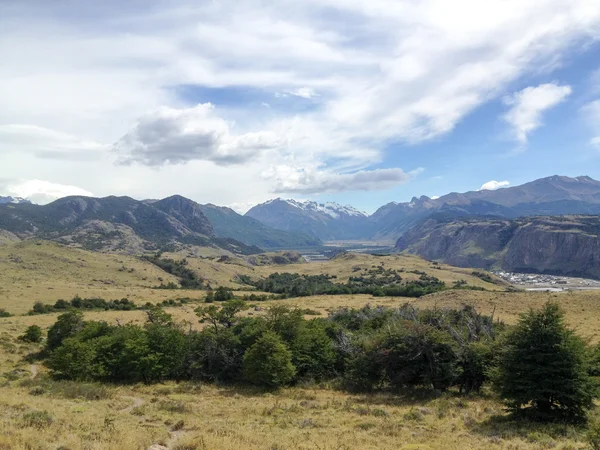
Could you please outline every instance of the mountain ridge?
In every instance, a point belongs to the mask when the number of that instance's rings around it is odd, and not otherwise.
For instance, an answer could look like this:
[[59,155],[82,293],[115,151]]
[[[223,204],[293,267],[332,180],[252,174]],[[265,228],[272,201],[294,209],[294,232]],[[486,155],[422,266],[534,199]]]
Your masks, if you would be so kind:
[[19,204],[0,204],[0,229],[11,232],[22,239],[37,237],[95,250],[118,251],[133,253],[166,249],[184,245],[215,246],[236,253],[250,254],[262,252],[261,248],[243,243],[229,238],[218,237],[208,219],[204,216],[196,202],[180,196],[173,196],[151,204],[135,200],[129,197],[112,196],[101,198],[78,196],[72,196],[59,199],[47,205]]
[[253,207],[245,214],[279,230],[306,232],[323,240],[363,239],[395,241],[406,232],[431,215],[440,212],[466,216],[473,215],[492,215],[500,217],[515,218],[522,216],[579,214],[600,214],[600,182],[588,176],[569,177],[554,175],[520,185],[492,190],[481,190],[462,193],[452,192],[438,198],[430,198],[426,196],[413,197],[410,202],[390,202],[380,207],[371,215],[365,214],[350,206],[343,207],[334,202],[322,203],[311,201],[300,202],[295,200],[273,199]]

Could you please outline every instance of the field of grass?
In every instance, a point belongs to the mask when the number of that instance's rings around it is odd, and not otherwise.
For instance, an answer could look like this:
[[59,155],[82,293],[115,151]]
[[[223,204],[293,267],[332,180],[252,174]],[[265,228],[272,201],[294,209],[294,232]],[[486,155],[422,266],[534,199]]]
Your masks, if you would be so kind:
[[438,396],[422,394],[381,393],[370,395],[353,395],[338,390],[333,386],[300,386],[269,392],[248,388],[183,383],[119,386],[50,381],[41,365],[24,362],[24,356],[38,348],[34,345],[21,343],[14,338],[24,330],[24,324],[2,326],[0,338],[0,449],[151,449],[155,450],[234,449],[474,449],[586,449],[584,428],[570,426],[507,422],[500,403],[488,396],[461,397],[454,393]]
[[[0,307],[14,314],[23,314],[30,310],[35,302],[52,303],[59,299],[69,299],[77,295],[84,297],[99,297],[109,300],[128,298],[137,303],[151,302],[156,303],[178,297],[202,298],[206,293],[192,290],[169,290],[151,289],[163,283],[177,282],[176,278],[164,272],[148,262],[132,256],[89,252],[43,241],[27,241],[16,244],[0,245]],[[411,271],[425,272],[442,280],[450,287],[454,281],[464,280],[471,286],[477,286],[492,290],[502,290],[503,286],[486,282],[472,275],[472,270],[430,263],[418,257],[407,255],[375,256],[359,254],[346,254],[325,262],[283,265],[253,266],[241,258],[231,257],[221,262],[217,256],[206,257],[190,257],[186,251],[163,256],[178,259],[187,257],[189,267],[210,283],[211,287],[225,286],[235,289],[247,289],[248,287],[236,281],[238,275],[246,275],[256,279],[274,272],[292,272],[311,275],[326,273],[337,277],[337,282],[345,282],[349,277],[380,266],[386,269],[403,270],[401,274],[405,280],[414,280],[420,277]]]
[[[56,321],[56,314],[0,318],[0,449],[116,449],[190,450],[211,449],[414,449],[588,449],[584,428],[564,425],[545,425],[507,421],[501,404],[491,395],[461,397],[454,391],[440,396],[416,392],[357,395],[338,390],[335,385],[302,385],[270,393],[252,388],[180,383],[119,386],[51,381],[41,362],[27,361],[25,356],[40,349],[36,344],[25,344],[17,339],[29,325],[37,324],[45,330]],[[564,293],[501,292],[502,286],[484,282],[471,274],[472,270],[435,265],[412,256],[373,257],[366,255],[346,255],[329,262],[280,266],[254,267],[236,258],[226,263],[212,259],[190,258],[189,266],[216,285],[236,287],[235,275],[263,276],[276,271],[336,275],[341,283],[359,269],[383,265],[387,268],[404,269],[403,277],[410,279],[410,270],[424,271],[449,283],[463,278],[469,285],[486,287],[489,291],[448,290],[416,299],[362,295],[317,296],[258,302],[244,314],[260,314],[270,304],[284,304],[314,310],[324,316],[339,307],[357,308],[366,305],[400,306],[408,301],[424,308],[456,307],[466,303],[509,323],[515,323],[520,313],[553,299],[564,309],[567,323],[583,336],[597,343],[600,326],[600,291]],[[174,280],[150,264],[131,257],[91,253],[46,243],[30,243],[0,247],[0,307],[22,314],[37,300],[52,302],[61,297],[98,295],[107,299],[127,296],[140,303],[178,296],[204,296],[206,292],[151,290],[149,286]],[[84,313],[87,320],[105,320],[111,323],[145,322],[145,311],[89,311]],[[166,309],[175,319],[196,328],[202,327],[194,313],[195,303]],[[110,286],[99,280],[112,280]]]
[[173,293],[150,289],[161,284],[161,279],[165,282],[178,282],[176,278],[164,272],[153,265],[132,256],[96,253],[62,246],[58,244],[44,241],[27,241],[12,245],[0,245],[0,308],[4,308],[14,314],[22,314],[30,310],[35,302],[53,303],[58,299],[69,299],[77,295],[84,297],[100,297],[108,300],[127,297],[135,301],[160,301],[174,297]]

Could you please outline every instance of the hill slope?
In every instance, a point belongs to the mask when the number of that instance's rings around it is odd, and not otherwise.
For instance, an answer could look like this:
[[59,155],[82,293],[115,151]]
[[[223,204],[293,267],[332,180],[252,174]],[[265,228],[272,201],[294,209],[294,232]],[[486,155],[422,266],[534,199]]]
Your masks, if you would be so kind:
[[455,218],[447,216],[434,216],[404,234],[397,242],[397,250],[410,252],[432,260],[440,260],[453,265],[464,267],[499,268],[510,271],[544,273],[561,275],[600,278],[600,217],[592,216],[534,217],[513,220],[492,218]]
[[218,237],[229,238],[234,238],[248,245],[254,245],[266,249],[295,249],[307,247],[315,247],[323,244],[319,239],[300,232],[279,230],[268,226],[257,220],[249,216],[242,216],[231,209],[226,207],[221,207],[210,204],[200,205],[200,209],[210,222]]
[[32,307],[34,302],[53,303],[60,298],[69,299],[78,294],[83,297],[101,297],[108,300],[129,297],[139,303],[173,297],[173,291],[154,290],[150,287],[171,282],[177,283],[177,279],[148,262],[127,255],[103,254],[63,246],[54,242],[31,240],[20,243],[0,246],[0,308],[4,308],[13,313],[25,313]]

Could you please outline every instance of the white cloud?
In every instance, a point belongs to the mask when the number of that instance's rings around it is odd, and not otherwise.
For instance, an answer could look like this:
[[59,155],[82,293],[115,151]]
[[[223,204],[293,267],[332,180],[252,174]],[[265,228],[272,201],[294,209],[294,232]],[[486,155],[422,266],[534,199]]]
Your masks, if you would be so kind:
[[309,99],[311,99],[318,96],[317,92],[313,89],[309,87],[303,87],[292,91],[289,91],[288,93],[295,96],[304,98]]
[[533,87],[528,87],[505,98],[505,104],[511,107],[507,113],[503,116],[504,120],[511,126],[515,139],[524,145],[527,141],[528,135],[537,128],[542,125],[542,116],[544,112],[562,102],[571,94],[572,90],[570,86],[560,86],[555,83],[549,83]]
[[489,190],[495,190],[506,187],[510,186],[510,182],[508,181],[500,181],[492,180],[483,184],[479,190],[478,188],[478,191]]
[[314,194],[350,191],[369,191],[386,189],[408,181],[412,176],[398,168],[363,170],[351,173],[337,173],[324,170],[320,170],[316,167],[295,167],[284,165],[270,167],[261,175],[265,178],[276,182],[271,192],[278,193]]
[[190,108],[178,109],[164,107],[139,119],[135,127],[118,141],[115,145],[121,163],[137,162],[151,166],[157,166],[167,163],[184,163],[194,160],[204,160],[226,165],[231,164],[241,164],[259,156],[262,151],[278,147],[284,143],[274,134],[267,132],[252,132],[239,135],[232,135],[229,123],[216,115],[213,104],[207,103]]
[[32,153],[42,158],[63,159],[67,160],[80,159],[96,159],[105,148],[104,146],[96,142],[80,140],[74,136],[34,125],[8,124],[4,125],[0,125],[0,151],[5,152],[10,152],[15,151]]
[[[514,1],[380,0],[292,0],[284,2],[200,2],[185,0],[173,3],[150,0],[140,9],[111,0],[90,6],[87,2],[58,3],[35,0],[17,3],[0,16],[0,125],[13,124],[28,127],[20,137],[0,135],[0,162],[2,170],[24,179],[60,179],[69,184],[85,186],[102,196],[109,193],[156,197],[178,192],[219,203],[243,203],[249,195],[261,202],[284,182],[260,177],[270,166],[312,167],[302,185],[331,189],[331,185],[372,187],[370,183],[324,182],[332,179],[348,180],[349,174],[364,173],[390,156],[389,143],[415,143],[448,133],[476,107],[501,95],[510,84],[531,73],[547,73],[582,44],[599,37],[600,13],[596,0],[528,0]],[[203,92],[215,88],[230,100],[229,105],[208,111],[190,105],[209,102]],[[246,89],[264,92],[265,96],[247,104],[231,104],[236,92]],[[142,163],[113,167],[110,149],[117,141],[122,159]],[[280,105],[309,104],[290,97],[319,98],[304,109]],[[40,129],[64,135],[43,138]],[[214,166],[244,161],[245,167]],[[47,158],[77,154],[61,161]],[[260,107],[262,101],[271,102],[272,108]],[[93,152],[97,160],[84,161]],[[36,150],[39,144],[49,150]]]
[[600,150],[600,99],[587,103],[582,109],[582,110],[591,130],[594,135],[590,140],[590,144],[594,147]]
[[66,196],[92,196],[94,195],[90,192],[75,186],[66,185],[39,180],[29,180],[22,182],[6,186],[4,190],[6,194],[15,197],[20,197],[28,199],[34,203],[39,204],[46,204]]

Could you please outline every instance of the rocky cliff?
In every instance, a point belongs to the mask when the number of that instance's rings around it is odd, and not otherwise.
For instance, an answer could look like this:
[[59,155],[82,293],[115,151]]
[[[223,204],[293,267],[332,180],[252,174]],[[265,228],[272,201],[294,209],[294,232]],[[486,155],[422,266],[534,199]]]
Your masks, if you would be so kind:
[[505,220],[494,218],[458,218],[434,216],[410,230],[397,241],[397,249],[422,256],[432,260],[440,260],[448,264],[466,267],[496,268],[510,271],[544,273],[561,275],[600,278],[600,216],[590,216],[532,217],[512,220]]

